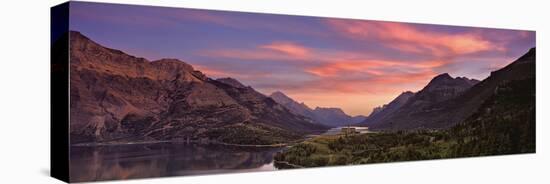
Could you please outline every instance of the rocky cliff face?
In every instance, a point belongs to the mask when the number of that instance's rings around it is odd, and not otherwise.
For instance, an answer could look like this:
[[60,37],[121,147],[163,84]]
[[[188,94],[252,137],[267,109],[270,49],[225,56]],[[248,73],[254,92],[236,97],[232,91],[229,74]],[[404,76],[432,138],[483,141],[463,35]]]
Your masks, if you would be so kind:
[[443,74],[436,77],[424,88],[413,96],[401,107],[393,113],[371,125],[373,129],[388,129],[392,130],[425,128],[436,129],[447,128],[463,121],[470,116],[490,97],[500,84],[512,81],[516,81],[523,80],[527,78],[534,78],[535,72],[535,49],[533,48],[520,58],[503,68],[494,72],[486,79],[480,82],[462,77],[452,78],[447,74]]
[[121,51],[103,47],[77,32],[70,32],[70,116],[71,143],[158,140],[189,139],[251,144],[267,144],[283,142],[299,138],[307,133],[327,129],[323,126],[310,123],[306,118],[295,115],[276,102],[233,79],[212,80],[190,65],[175,59],[164,59],[153,61],[128,55]]

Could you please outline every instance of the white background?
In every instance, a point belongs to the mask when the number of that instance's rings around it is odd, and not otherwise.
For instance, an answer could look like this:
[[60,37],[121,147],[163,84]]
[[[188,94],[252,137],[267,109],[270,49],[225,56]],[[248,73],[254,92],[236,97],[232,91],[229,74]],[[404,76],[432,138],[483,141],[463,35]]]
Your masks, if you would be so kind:
[[[174,0],[159,0],[152,2],[145,0],[99,0],[103,2],[112,2],[240,11],[351,18],[471,26],[537,30],[537,153],[524,155],[409,162],[287,171],[185,177],[178,177],[110,182],[111,183],[213,183],[260,183],[264,184],[303,183],[462,183],[549,183],[548,174],[550,172],[549,127],[547,123],[550,114],[548,108],[550,94],[548,83],[550,68],[548,62],[549,56],[550,12],[550,6],[545,4],[543,0],[517,0],[513,1],[497,0],[456,0],[452,1],[434,0],[357,0],[353,1],[341,0],[320,1],[292,0],[226,0],[217,2],[213,0],[180,1]],[[60,0],[43,0],[29,1],[18,0],[14,1],[2,1],[0,21],[0,158],[0,183],[63,183],[55,179],[49,177],[49,48],[49,7],[64,2]]]

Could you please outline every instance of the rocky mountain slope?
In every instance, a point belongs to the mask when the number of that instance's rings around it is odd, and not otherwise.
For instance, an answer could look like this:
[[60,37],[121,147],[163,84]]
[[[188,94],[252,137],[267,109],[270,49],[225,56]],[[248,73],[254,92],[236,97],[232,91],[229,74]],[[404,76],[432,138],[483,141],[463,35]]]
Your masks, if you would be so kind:
[[71,144],[82,143],[174,140],[213,141],[243,144],[267,144],[280,143],[298,139],[308,133],[324,130],[326,127],[311,123],[308,119],[294,114],[278,103],[233,79],[224,79],[212,80],[190,65],[176,59],[165,59],[150,61],[129,55],[121,51],[104,47],[77,32],[71,31],[70,35],[70,122]]

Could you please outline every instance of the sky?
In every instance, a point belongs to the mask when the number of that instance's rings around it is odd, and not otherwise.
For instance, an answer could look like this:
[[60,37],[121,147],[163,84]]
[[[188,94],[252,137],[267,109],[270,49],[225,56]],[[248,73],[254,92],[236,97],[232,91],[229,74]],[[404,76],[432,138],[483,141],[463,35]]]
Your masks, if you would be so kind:
[[433,77],[446,72],[455,77],[466,77],[481,80],[489,76],[490,72],[506,66],[535,46],[535,31],[451,26],[315,17],[279,15],[190,9],[77,2],[70,2],[70,29],[81,33],[104,46],[121,50],[129,54],[152,61],[164,58],[175,58],[190,64],[211,78],[229,77],[234,78],[266,95],[279,90],[299,102],[303,102],[310,107],[340,107],[349,115],[369,115],[373,108],[388,103],[404,91],[420,91]]

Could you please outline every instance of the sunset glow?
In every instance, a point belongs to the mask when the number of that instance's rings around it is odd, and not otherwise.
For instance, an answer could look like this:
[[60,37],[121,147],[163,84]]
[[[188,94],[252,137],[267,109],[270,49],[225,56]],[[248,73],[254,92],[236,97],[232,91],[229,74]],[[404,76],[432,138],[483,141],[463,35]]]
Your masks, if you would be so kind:
[[190,64],[211,78],[232,77],[266,95],[279,90],[310,107],[339,107],[351,115],[369,115],[373,108],[387,103],[404,91],[418,91],[434,77],[442,73],[448,73],[454,77],[462,76],[481,80],[487,77],[491,72],[508,64],[535,45],[535,32],[527,31],[388,22],[278,15],[212,11],[175,8],[164,8],[140,6],[106,5],[85,3],[75,3],[72,8],[70,30],[79,31],[105,46],[119,49],[137,57],[144,57],[151,61],[163,58],[177,58]]

